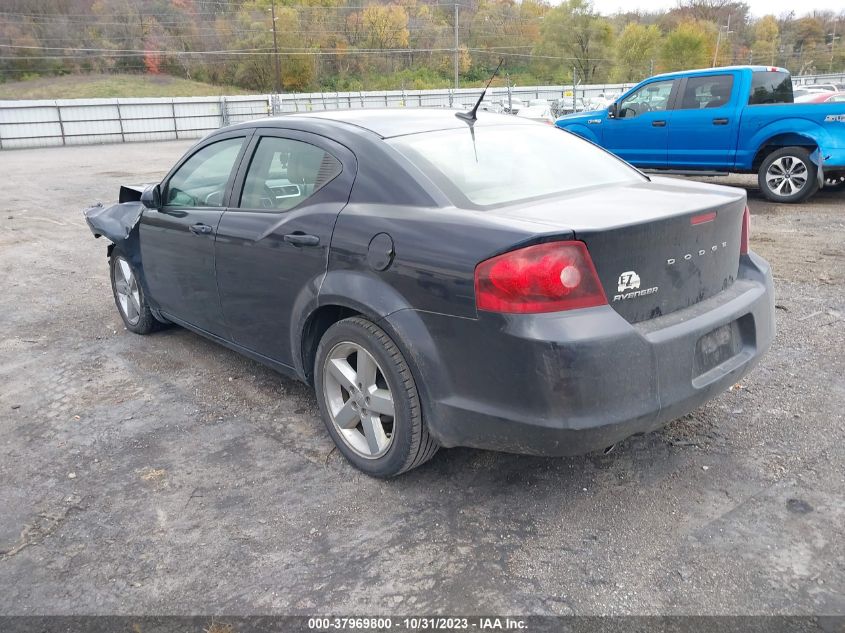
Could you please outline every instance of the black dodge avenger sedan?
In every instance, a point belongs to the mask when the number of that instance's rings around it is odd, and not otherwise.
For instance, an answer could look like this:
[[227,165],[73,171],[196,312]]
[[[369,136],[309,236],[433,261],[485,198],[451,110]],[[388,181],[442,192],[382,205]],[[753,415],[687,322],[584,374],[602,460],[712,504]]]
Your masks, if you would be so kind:
[[474,120],[447,110],[365,110],[288,116],[224,128],[194,145],[158,186],[121,188],[121,204],[85,210],[92,232],[108,237],[113,295],[128,330],[146,335],[165,323],[178,324],[314,386],[327,430],[347,460],[371,476],[393,476],[425,463],[441,447],[465,446],[541,455],[575,454],[608,447],[631,434],[649,431],[692,410],[744,376],[768,348],[774,336],[772,277],[767,263],[748,249],[749,215],[743,190],[644,175],[601,149],[569,133],[507,115],[481,113]]

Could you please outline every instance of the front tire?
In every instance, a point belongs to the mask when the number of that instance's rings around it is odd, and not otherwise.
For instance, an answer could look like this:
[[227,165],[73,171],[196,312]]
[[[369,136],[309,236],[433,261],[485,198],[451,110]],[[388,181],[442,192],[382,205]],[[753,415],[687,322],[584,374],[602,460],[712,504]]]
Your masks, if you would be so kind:
[[764,196],[770,201],[784,203],[800,203],[816,192],[819,188],[818,177],[818,167],[810,158],[810,154],[804,147],[785,147],[768,155],[761,165],[758,172],[758,184]]
[[335,323],[324,333],[317,350],[314,369],[314,382],[319,406],[327,429],[338,449],[352,465],[369,475],[382,478],[393,477],[420,465],[432,457],[439,447],[423,422],[419,393],[409,367],[399,349],[387,334],[372,322],[360,317],[352,317]]
[[125,326],[128,330],[137,334],[148,334],[158,329],[159,323],[152,314],[141,284],[137,269],[130,262],[129,258],[120,250],[116,248],[112,252],[110,258],[110,271],[111,283],[115,302]]

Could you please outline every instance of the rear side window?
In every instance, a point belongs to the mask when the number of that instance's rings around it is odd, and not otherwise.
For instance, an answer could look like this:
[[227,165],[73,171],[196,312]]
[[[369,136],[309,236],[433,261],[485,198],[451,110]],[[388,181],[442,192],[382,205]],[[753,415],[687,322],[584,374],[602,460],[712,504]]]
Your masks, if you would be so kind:
[[752,75],[752,84],[748,102],[748,105],[793,103],[793,88],[791,78],[788,73],[780,71],[754,71]]
[[687,79],[686,86],[679,105],[676,109],[696,109],[720,107],[729,104],[734,80],[733,75],[723,75],[691,77]]
[[456,205],[467,208],[482,208],[503,205],[533,198],[549,196],[586,187],[644,181],[644,177],[621,160],[572,134],[537,123],[520,125],[475,126],[474,130],[467,126],[454,129],[395,137],[388,141],[437,184]]
[[341,171],[341,163],[335,158],[319,147],[301,141],[275,137],[262,137],[259,142],[249,166],[239,206],[246,209],[261,209],[283,211],[291,209],[310,197],[337,176]]

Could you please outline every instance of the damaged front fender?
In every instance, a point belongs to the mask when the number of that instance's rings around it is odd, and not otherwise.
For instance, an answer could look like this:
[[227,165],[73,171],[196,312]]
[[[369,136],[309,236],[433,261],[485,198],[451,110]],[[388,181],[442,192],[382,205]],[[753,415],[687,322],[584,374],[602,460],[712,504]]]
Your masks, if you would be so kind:
[[151,200],[157,203],[158,185],[124,185],[120,187],[118,204],[106,208],[101,203],[83,210],[86,221],[95,237],[104,236],[115,244],[127,240],[138,223],[143,212]]
[[94,236],[98,238],[102,236],[116,244],[128,239],[139,222],[145,207],[140,201],[120,203],[107,207],[100,204],[84,209],[83,213],[87,223]]
[[140,201],[141,195],[149,188],[145,186],[135,187],[122,186],[120,192],[119,203],[106,207],[99,203],[82,211],[86,221],[95,238],[104,237],[112,243],[107,246],[107,256],[111,257],[114,249],[118,250],[122,256],[126,257],[138,273],[138,277],[153,312],[159,320],[164,321],[147,287],[143,264],[141,260],[140,237],[138,228],[142,213],[149,208]]

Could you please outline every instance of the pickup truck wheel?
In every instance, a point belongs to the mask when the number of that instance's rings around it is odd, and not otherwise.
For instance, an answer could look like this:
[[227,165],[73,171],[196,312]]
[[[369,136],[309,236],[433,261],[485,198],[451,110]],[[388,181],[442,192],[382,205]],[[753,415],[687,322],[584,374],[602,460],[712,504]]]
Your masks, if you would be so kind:
[[314,381],[319,406],[327,429],[339,450],[353,466],[371,476],[385,478],[394,476],[421,465],[435,454],[439,446],[429,434],[423,420],[420,399],[411,371],[401,352],[385,331],[364,318],[352,317],[335,323],[324,333],[317,350],[314,371]]
[[801,202],[817,191],[819,187],[817,176],[817,166],[810,158],[810,153],[802,147],[786,147],[769,154],[760,167],[758,174],[758,182],[761,190],[765,197],[773,202],[792,203]]

